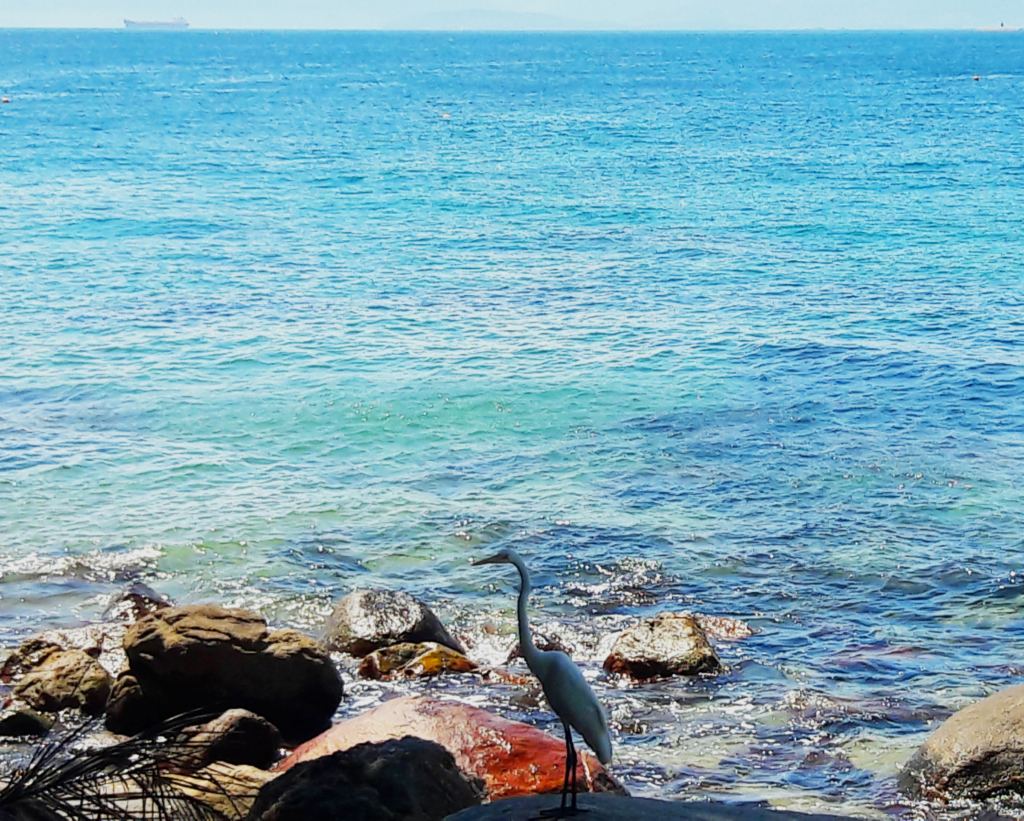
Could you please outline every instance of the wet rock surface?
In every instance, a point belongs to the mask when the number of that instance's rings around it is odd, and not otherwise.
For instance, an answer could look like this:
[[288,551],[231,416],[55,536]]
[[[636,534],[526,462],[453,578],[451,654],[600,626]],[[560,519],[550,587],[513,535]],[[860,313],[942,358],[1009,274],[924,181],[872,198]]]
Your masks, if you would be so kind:
[[14,688],[13,695],[34,709],[43,712],[55,712],[71,708],[78,708],[88,715],[100,715],[107,704],[114,678],[93,658],[80,650],[61,650],[57,649],[45,654],[37,664],[24,673]]
[[721,669],[721,663],[696,617],[686,613],[662,613],[627,630],[618,637],[603,665],[607,672],[628,676],[637,680],[715,672]]
[[912,797],[945,800],[957,798],[976,799],[1007,793],[1024,793],[1024,685],[1017,685],[994,694],[959,711],[945,721],[919,749],[907,764],[900,775],[900,788]]
[[28,671],[39,666],[48,655],[59,650],[66,651],[77,650],[98,661],[111,675],[115,675],[126,663],[123,648],[123,639],[128,625],[114,622],[72,628],[46,630],[24,641],[8,655],[0,669],[0,681],[9,682],[18,679]]
[[360,676],[377,680],[407,677],[426,677],[448,672],[453,673],[474,672],[479,666],[462,654],[448,647],[430,641],[418,644],[404,643],[376,650],[365,656],[358,670]]
[[415,737],[404,737],[377,743],[362,743],[348,749],[297,764],[262,789],[248,816],[249,821],[333,821],[340,819],[354,821],[438,821],[462,809],[479,804],[484,796],[483,783],[461,771],[450,752],[438,744]]
[[[515,795],[560,792],[563,784],[565,753],[564,741],[529,725],[509,720],[468,704],[417,697],[403,697],[391,700],[350,720],[340,723],[327,732],[299,747],[274,770],[286,770],[299,763],[370,741],[376,742],[411,735],[438,743],[448,750],[463,771],[482,778],[492,799]],[[580,748],[576,777],[578,791],[625,792],[590,752]]]
[[209,605],[163,608],[132,625],[125,635],[125,649],[131,672],[119,678],[107,715],[107,729],[123,733],[137,732],[156,716],[164,717],[196,709],[240,707],[261,715],[277,726],[286,740],[299,741],[310,738],[327,727],[342,696],[342,680],[330,657],[316,641],[293,630],[269,630],[264,619],[255,613]]
[[383,590],[356,590],[340,599],[328,620],[325,635],[325,645],[331,649],[361,657],[380,648],[403,643],[435,642],[465,655],[466,649],[451,636],[435,614],[421,601],[406,593]]

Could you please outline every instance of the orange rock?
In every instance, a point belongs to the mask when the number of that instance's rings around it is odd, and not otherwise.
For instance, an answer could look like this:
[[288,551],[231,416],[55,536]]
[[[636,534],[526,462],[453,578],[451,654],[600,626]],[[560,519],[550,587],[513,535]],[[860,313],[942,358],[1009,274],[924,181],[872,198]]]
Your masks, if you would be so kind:
[[376,650],[365,656],[358,670],[360,676],[373,679],[390,679],[400,677],[425,677],[447,672],[454,673],[472,672],[478,668],[477,664],[456,651],[435,642],[403,643]]
[[[378,742],[410,735],[436,742],[449,749],[461,770],[484,779],[491,800],[535,793],[560,793],[563,784],[565,752],[563,740],[524,723],[512,721],[463,703],[418,697],[402,697],[388,701],[372,710],[339,724],[295,749],[292,754],[274,767],[274,771],[283,771],[298,763],[350,748],[362,742]],[[576,778],[578,791],[626,793],[591,753],[580,750]]]

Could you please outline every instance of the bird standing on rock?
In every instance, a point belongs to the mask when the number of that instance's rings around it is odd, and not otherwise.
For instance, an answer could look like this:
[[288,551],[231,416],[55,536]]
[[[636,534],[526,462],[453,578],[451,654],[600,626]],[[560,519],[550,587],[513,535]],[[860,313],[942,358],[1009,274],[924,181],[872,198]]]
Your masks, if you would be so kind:
[[[534,645],[527,617],[527,600],[532,589],[529,572],[522,558],[514,550],[507,548],[492,556],[473,562],[473,566],[494,563],[512,563],[519,571],[521,582],[517,605],[518,629],[521,653],[529,669],[539,680],[548,703],[563,723],[566,746],[566,766],[560,807],[540,813],[542,817],[560,818],[587,811],[577,808],[576,762],[577,757],[572,737],[572,729],[577,730],[602,764],[610,763],[612,756],[612,746],[605,713],[596,696],[584,678],[580,669],[566,654],[559,651],[541,651]],[[571,805],[567,807],[567,796],[571,780]]]

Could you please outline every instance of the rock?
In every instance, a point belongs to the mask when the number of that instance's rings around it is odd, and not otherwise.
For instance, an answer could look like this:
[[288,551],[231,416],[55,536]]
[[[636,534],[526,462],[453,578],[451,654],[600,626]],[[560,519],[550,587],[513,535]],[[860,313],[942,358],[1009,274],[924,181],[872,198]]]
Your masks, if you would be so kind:
[[277,759],[282,742],[281,736],[276,727],[265,719],[247,710],[233,709],[227,711],[217,718],[202,725],[186,728],[182,733],[181,741],[187,742],[189,746],[195,749],[195,770],[215,762],[222,762],[232,764],[244,764],[266,769]]
[[89,625],[77,628],[47,630],[25,641],[7,657],[0,671],[0,680],[7,682],[18,678],[30,669],[38,666],[47,655],[58,650],[79,650],[98,661],[112,676],[125,665],[123,642],[125,624],[109,624]]
[[1024,685],[1017,685],[998,692],[959,711],[945,721],[919,749],[906,765],[899,778],[900,789],[916,798],[941,799],[961,798],[974,800],[1001,793],[1024,792]]
[[456,651],[435,642],[425,642],[420,644],[404,643],[378,649],[365,656],[358,670],[360,676],[373,679],[389,679],[399,677],[427,677],[446,672],[459,673],[477,670],[477,664]]
[[[605,794],[579,795],[578,802],[581,809],[586,811],[585,821],[849,821],[849,816],[812,814],[754,806],[747,803],[714,803],[706,801],[677,802],[645,798],[624,797]],[[516,821],[538,818],[540,812],[558,806],[558,801],[548,796],[532,796],[498,801],[478,807],[467,809],[448,817],[447,821]]]
[[[539,633],[534,633],[534,645],[539,649],[543,651],[559,651],[571,657],[576,648],[565,645],[559,636],[549,637]],[[505,661],[506,665],[510,663],[521,656],[521,647],[518,641],[510,649]]]
[[249,821],[405,821],[440,821],[452,813],[480,803],[483,797],[483,784],[460,771],[450,753],[439,744],[408,736],[379,743],[365,743],[312,760],[300,763],[261,789],[248,817]]
[[168,773],[166,777],[177,790],[208,805],[229,821],[239,821],[246,818],[261,788],[275,777],[273,773],[248,765],[216,762],[192,774]]
[[88,715],[97,715],[103,712],[112,688],[113,678],[96,660],[80,650],[56,650],[45,655],[42,661],[23,675],[13,691],[14,695],[34,709],[44,712],[55,712],[70,708],[79,708]]
[[34,736],[45,736],[53,726],[54,721],[25,705],[18,705],[16,703],[0,712],[0,736],[9,737]]
[[148,699],[135,677],[126,668],[115,679],[105,713],[105,727],[112,732],[125,735],[133,735],[142,731],[168,717],[163,706],[155,699]]
[[466,649],[449,634],[435,614],[423,603],[407,593],[382,590],[356,590],[343,597],[337,604],[327,623],[325,642],[330,649],[361,657],[379,648],[401,643],[436,642],[465,655]]
[[159,609],[128,628],[124,645],[131,673],[121,679],[107,715],[107,728],[114,732],[133,733],[142,729],[135,724],[156,715],[162,718],[191,710],[240,707],[261,715],[273,723],[287,740],[300,742],[327,728],[342,696],[342,679],[326,651],[312,639],[291,629],[269,630],[262,616],[243,610],[229,610],[212,604]]
[[[327,732],[299,747],[288,758],[273,767],[275,771],[284,771],[297,764],[369,741],[377,742],[409,735],[436,742],[447,748],[462,771],[484,779],[490,799],[540,792],[560,792],[563,784],[565,752],[564,741],[529,725],[509,720],[460,702],[435,700],[421,697],[401,697],[389,701],[352,719],[337,724]],[[590,753],[581,749],[576,779],[578,791],[625,792]]]
[[627,630],[616,639],[603,666],[606,671],[640,680],[677,675],[695,675],[719,670],[722,665],[695,617],[689,614],[662,613]]
[[114,598],[107,607],[102,617],[103,622],[119,621],[132,623],[160,609],[170,606],[169,598],[159,594],[147,585],[141,582],[133,582]]
[[65,649],[55,641],[37,636],[35,636],[24,641],[8,656],[0,670],[0,679],[6,684],[19,679],[26,673],[42,664],[48,656]]

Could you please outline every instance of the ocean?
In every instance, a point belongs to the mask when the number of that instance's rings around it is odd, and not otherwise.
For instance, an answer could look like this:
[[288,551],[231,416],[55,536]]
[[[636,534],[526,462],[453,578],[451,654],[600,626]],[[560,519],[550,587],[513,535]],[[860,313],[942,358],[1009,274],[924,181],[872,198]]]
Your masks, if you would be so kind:
[[[535,572],[534,624],[569,641],[613,716],[617,774],[636,795],[760,802],[878,817],[920,814],[895,789],[897,769],[949,712],[1022,679],[1024,648],[1024,36],[1000,33],[525,34],[45,31],[3,30],[0,37],[0,201],[0,645],[9,646],[43,628],[92,622],[126,582],[141,580],[180,603],[207,601],[256,609],[276,623],[317,633],[334,600],[355,587],[390,587],[422,597],[489,662],[500,662],[511,640],[514,575],[467,561],[512,545]],[[614,631],[665,609],[743,618],[756,635],[718,647],[729,672],[712,678],[629,685],[598,674]],[[363,684],[347,674],[342,714],[353,714],[397,690],[456,696],[560,732],[556,718],[516,689],[465,678],[397,685]]]

